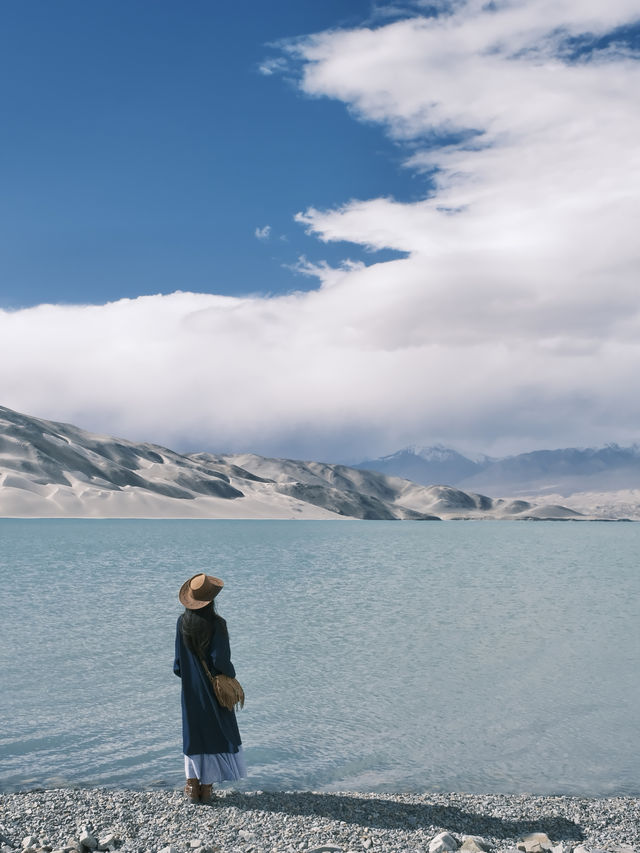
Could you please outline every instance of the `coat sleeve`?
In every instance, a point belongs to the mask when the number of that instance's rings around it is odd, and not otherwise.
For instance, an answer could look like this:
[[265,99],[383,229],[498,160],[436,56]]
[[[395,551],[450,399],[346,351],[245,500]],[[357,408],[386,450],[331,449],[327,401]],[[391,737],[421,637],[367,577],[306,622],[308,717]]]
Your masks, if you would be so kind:
[[176,676],[181,677],[180,662],[180,638],[179,634],[180,628],[180,624],[179,621],[176,628],[175,649],[175,654],[173,666],[173,671]]
[[230,658],[230,648],[229,639],[226,631],[216,630],[213,637],[210,655],[209,656],[212,667],[215,672],[224,674],[231,677],[235,677],[235,669]]

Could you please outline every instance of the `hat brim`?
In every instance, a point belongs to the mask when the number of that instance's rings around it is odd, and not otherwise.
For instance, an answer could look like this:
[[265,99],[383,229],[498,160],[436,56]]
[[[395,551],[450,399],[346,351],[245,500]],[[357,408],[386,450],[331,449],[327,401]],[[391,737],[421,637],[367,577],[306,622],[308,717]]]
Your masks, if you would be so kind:
[[199,571],[186,581],[181,587],[179,593],[179,599],[181,603],[185,608],[194,610],[203,608],[213,601],[215,597],[219,594],[224,585],[222,580],[213,576],[207,576],[207,578],[214,587],[209,597],[205,600],[195,598],[191,591],[190,585],[192,580],[203,573]]

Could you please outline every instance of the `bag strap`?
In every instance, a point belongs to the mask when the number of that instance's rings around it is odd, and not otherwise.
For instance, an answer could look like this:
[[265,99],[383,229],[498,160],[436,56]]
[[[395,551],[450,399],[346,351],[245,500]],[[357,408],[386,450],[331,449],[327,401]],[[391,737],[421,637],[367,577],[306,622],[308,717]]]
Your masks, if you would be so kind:
[[215,686],[215,678],[211,673],[204,658],[200,657],[200,661],[208,678],[212,685]]

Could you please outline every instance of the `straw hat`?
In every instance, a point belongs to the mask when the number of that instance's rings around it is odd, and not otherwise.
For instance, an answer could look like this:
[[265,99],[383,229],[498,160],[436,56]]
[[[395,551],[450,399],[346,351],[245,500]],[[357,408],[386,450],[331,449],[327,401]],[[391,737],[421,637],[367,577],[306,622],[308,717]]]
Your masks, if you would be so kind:
[[179,600],[187,609],[199,609],[210,603],[217,595],[223,587],[224,583],[221,579],[202,573],[195,575],[185,582],[182,586],[179,593]]

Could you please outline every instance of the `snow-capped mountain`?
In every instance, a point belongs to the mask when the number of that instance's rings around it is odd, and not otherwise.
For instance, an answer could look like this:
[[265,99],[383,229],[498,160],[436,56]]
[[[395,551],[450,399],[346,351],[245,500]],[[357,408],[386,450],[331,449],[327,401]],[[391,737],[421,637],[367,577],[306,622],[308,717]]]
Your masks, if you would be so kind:
[[362,462],[355,467],[381,472],[389,476],[401,476],[424,485],[444,483],[494,496],[538,496],[551,495],[568,496],[580,492],[611,492],[640,489],[640,446],[634,445],[626,448],[611,444],[601,448],[542,450],[501,458],[480,457],[473,460],[453,450],[440,446],[425,448],[410,447],[379,459]]
[[439,445],[424,447],[413,445],[381,458],[357,463],[354,467],[361,469],[376,471],[391,476],[399,476],[425,485],[440,484],[454,485],[482,471],[487,463],[486,457],[473,460],[452,449]]

